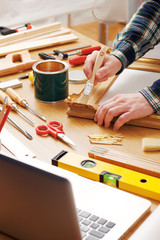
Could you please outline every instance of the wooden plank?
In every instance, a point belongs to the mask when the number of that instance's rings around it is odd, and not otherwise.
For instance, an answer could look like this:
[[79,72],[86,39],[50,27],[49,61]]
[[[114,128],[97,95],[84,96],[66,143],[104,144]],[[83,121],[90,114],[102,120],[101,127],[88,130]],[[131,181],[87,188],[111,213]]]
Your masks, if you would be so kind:
[[0,56],[2,56],[19,51],[28,50],[33,50],[42,48],[47,47],[51,47],[57,45],[66,43],[71,42],[78,40],[78,37],[76,35],[72,34],[66,34],[61,36],[53,37],[36,41],[25,42],[20,44],[15,44],[0,48]]
[[160,72],[160,60],[154,59],[148,59],[142,58],[133,63],[127,68],[132,69],[147,71],[156,72]]
[[7,46],[12,44],[21,43],[19,42],[35,41],[43,39],[57,36],[67,34],[71,32],[71,30],[63,27],[60,28],[54,31],[53,30],[45,32],[42,32],[33,36],[29,36],[24,38],[25,37],[17,39],[16,39],[12,41],[8,41],[4,43],[0,44],[0,47]]
[[62,26],[61,25],[59,22],[55,22],[55,23],[50,24],[39,27],[34,28],[20,32],[13,34],[15,33],[5,36],[1,37],[0,40],[0,44],[3,43],[7,42],[11,42],[18,39],[23,39],[21,38],[25,39],[25,38],[30,36],[31,37],[36,36],[34,35],[41,34],[43,31],[43,33],[49,31],[53,31],[58,29]]
[[156,177],[160,178],[160,162],[147,158],[126,153],[120,152],[122,151],[117,151],[112,149],[108,149],[101,147],[96,146],[91,149],[88,154],[89,156],[90,157],[96,159],[113,164],[130,169],[136,171],[146,174]]
[[[35,37],[32,37],[28,40],[32,41],[35,41],[47,38],[54,37],[67,34],[71,33],[71,30],[67,28],[61,27],[61,28],[55,31],[51,31],[47,32]],[[26,42],[26,39],[25,40]]]

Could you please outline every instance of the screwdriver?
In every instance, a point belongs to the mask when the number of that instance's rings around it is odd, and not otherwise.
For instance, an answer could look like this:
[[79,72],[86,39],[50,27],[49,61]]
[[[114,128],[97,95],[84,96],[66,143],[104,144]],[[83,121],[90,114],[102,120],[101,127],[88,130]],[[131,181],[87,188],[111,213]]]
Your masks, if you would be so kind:
[[[8,116],[7,119],[9,122],[21,132],[28,138],[31,140],[32,138],[33,140],[32,136],[19,125],[11,118]],[[0,112],[2,112],[2,106],[0,106]]]
[[16,91],[11,88],[8,88],[6,91],[7,95],[13,100],[19,104],[23,107],[27,108],[29,110],[35,115],[44,121],[46,121],[46,118],[41,115],[35,110],[30,107],[26,100],[21,97]]
[[[12,101],[10,97],[8,97],[8,106],[9,104],[12,108],[12,110],[14,110],[16,112],[27,121],[32,125],[34,126],[34,123],[25,115],[21,112],[16,104]],[[8,94],[5,94],[1,89],[0,91],[0,101],[2,104],[4,100],[7,95]]]

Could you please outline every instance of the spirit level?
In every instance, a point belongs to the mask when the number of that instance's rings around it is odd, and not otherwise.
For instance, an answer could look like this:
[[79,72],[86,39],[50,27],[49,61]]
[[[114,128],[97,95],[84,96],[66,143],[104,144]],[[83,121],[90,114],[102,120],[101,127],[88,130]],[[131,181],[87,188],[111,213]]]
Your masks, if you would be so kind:
[[160,201],[160,179],[155,177],[151,176],[138,172],[101,161],[90,158],[77,154],[70,152],[62,151],[52,159],[52,164],[59,167],[70,171],[78,174],[84,177],[97,181],[104,183],[113,187],[116,187],[120,189],[147,197]]

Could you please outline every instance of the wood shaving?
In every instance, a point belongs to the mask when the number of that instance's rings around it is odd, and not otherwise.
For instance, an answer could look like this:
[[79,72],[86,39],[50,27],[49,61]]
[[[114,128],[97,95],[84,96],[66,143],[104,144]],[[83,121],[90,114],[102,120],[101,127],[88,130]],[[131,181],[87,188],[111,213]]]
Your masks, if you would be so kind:
[[92,135],[88,135],[90,143],[103,144],[114,144],[121,145],[122,141],[124,137],[123,135],[119,134],[109,134],[99,135],[96,134]]

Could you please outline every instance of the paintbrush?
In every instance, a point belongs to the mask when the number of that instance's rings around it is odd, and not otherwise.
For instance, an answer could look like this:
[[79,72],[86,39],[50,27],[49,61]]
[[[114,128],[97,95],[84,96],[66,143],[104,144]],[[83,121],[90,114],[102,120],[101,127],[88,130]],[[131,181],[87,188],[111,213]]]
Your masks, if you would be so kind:
[[94,86],[94,82],[95,76],[97,72],[101,66],[103,62],[106,51],[106,47],[104,47],[106,46],[102,47],[100,51],[98,52],[95,62],[93,69],[92,76],[87,82],[82,93],[81,98],[81,103],[85,103],[91,94],[92,91]]

